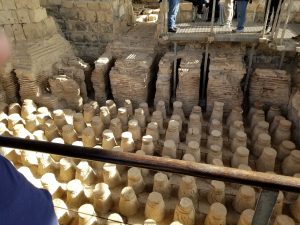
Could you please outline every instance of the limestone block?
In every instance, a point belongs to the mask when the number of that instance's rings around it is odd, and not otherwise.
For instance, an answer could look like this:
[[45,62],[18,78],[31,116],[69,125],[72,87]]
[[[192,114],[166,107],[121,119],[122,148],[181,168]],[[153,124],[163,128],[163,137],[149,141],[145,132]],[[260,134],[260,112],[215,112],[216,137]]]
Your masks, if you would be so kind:
[[62,3],[62,7],[65,8],[73,8],[74,6],[74,1],[63,1]]
[[47,17],[47,18],[43,20],[43,23],[45,27],[45,29],[48,35],[54,34],[57,33],[57,27],[55,21],[53,17]]
[[6,10],[16,9],[16,5],[14,0],[2,0],[2,4],[5,11]]
[[17,9],[16,11],[19,23],[30,23],[30,19],[29,14],[27,9]]
[[26,40],[22,26],[19,24],[15,24],[11,26],[13,27],[12,28],[15,38],[16,41],[22,41]]
[[102,4],[97,1],[90,1],[88,2],[87,3],[87,8],[90,10],[96,11],[100,10],[100,4]]
[[[17,9],[27,8],[26,7],[26,6],[28,2],[29,1],[20,0],[16,0],[14,1]],[[10,0],[6,0],[8,1]]]
[[29,16],[31,21],[35,23],[35,22],[37,23],[42,21],[43,20],[47,17],[47,13],[45,8],[39,8],[37,9],[33,9],[29,10]]
[[0,11],[0,25],[4,25],[17,23],[17,21],[15,17],[14,17],[12,12],[14,11]]
[[38,26],[35,25],[37,24],[32,23],[28,23],[23,25],[24,34],[25,34],[27,40],[35,40],[40,38],[41,37],[41,33],[39,31]]
[[180,5],[180,10],[185,11],[192,11],[193,9],[193,4],[190,2],[181,2]]
[[[18,5],[17,2],[18,1],[18,2],[21,1],[25,2],[25,7],[29,9],[36,9],[40,7],[40,0],[25,0],[27,1],[22,0],[14,0],[16,1],[16,5]],[[22,6],[21,8],[23,8]]]
[[125,216],[133,216],[137,212],[139,207],[139,203],[135,193],[132,187],[126,187],[122,189],[120,197],[119,206],[120,213]]
[[69,223],[72,218],[71,214],[70,216],[70,211],[69,211],[67,206],[65,202],[63,200],[56,198],[57,199],[53,199],[53,204],[55,207],[55,213],[57,217],[58,222],[62,225],[66,225],[69,224]]
[[4,30],[6,35],[9,39],[10,41],[14,41],[14,36],[13,32],[12,27],[11,25],[4,25]]
[[75,1],[74,3],[75,7],[80,8],[87,8],[87,2],[85,1]]
[[157,222],[160,222],[164,219],[165,215],[165,204],[163,198],[161,194],[157,192],[153,192],[149,194],[146,204],[145,209],[145,217],[148,218],[152,219]]
[[78,221],[78,225],[96,225],[98,224],[97,219],[97,215],[94,209],[93,205],[89,204],[83,204],[78,210],[78,215],[79,219]]

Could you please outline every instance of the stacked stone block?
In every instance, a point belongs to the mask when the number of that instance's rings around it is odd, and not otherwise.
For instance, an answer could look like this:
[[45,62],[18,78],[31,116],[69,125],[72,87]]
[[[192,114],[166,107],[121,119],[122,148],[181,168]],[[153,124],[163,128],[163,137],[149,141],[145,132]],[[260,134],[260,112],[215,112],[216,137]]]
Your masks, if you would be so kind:
[[178,11],[177,18],[177,22],[179,23],[183,23],[192,22],[194,20],[195,16],[195,11],[193,5],[193,3],[188,1],[182,1],[180,4],[179,13]]
[[117,59],[115,65],[112,69],[110,73],[110,79],[113,96],[115,101],[119,106],[123,104],[126,99],[132,99],[133,107],[138,107],[139,104],[143,102],[147,102],[149,94],[153,91],[154,87],[154,83],[153,81],[154,77],[153,68],[153,63],[154,59],[151,55],[147,54],[131,52],[126,55],[128,56]]
[[178,70],[178,83],[176,93],[176,99],[182,102],[184,111],[187,116],[191,113],[193,106],[197,105],[199,104],[200,88],[200,73],[201,69],[202,55],[198,52],[182,51],[184,52],[179,53],[177,57],[181,58],[180,66]]
[[131,1],[127,0],[114,0],[110,1],[104,0],[90,1],[70,0],[58,1],[44,0],[43,3],[53,17],[55,17],[67,39],[74,45],[77,51],[77,55],[85,59],[93,61],[95,60],[103,53],[108,42],[112,41],[115,35],[120,35],[126,31],[127,31],[133,20],[133,13]]
[[[46,105],[54,109],[58,103],[58,99],[49,92],[49,78],[58,75],[67,74],[70,78],[75,80],[80,88],[80,93],[84,101],[87,101],[87,97],[84,72],[90,68],[83,62],[75,57],[71,46],[61,35],[53,18],[48,16],[46,9],[42,7],[39,0],[2,0],[0,6],[0,28],[4,28],[5,32],[12,44],[12,55],[6,65],[5,64],[0,73],[1,82],[5,90],[8,102],[16,102],[19,95],[22,100],[27,99],[31,99],[42,105]],[[76,108],[72,102],[63,106],[67,107]],[[75,100],[78,95],[73,95]]]
[[165,103],[166,109],[170,109],[171,94],[172,86],[173,65],[174,59],[175,59],[175,55],[173,53],[167,52],[161,59],[159,63],[159,70],[157,75],[156,88],[155,98],[154,102],[155,106],[159,101],[164,101]]
[[111,68],[112,68],[114,60],[110,53],[104,53],[99,57],[95,63],[95,68],[92,74],[91,81],[92,79],[93,86],[95,93],[95,98],[97,102],[104,105],[104,104],[107,99],[107,90],[109,86],[109,73]]
[[290,75],[286,71],[273,69],[256,69],[251,77],[250,86],[250,103],[259,102],[267,106],[274,105],[280,107],[284,110],[286,110],[290,95],[291,90],[290,86],[291,80]]
[[211,50],[210,61],[208,78],[207,91],[207,111],[211,112],[215,101],[224,102],[224,112],[228,113],[230,109],[234,108],[236,106],[241,106],[243,101],[243,94],[241,86],[241,82],[244,77],[246,70],[244,60],[244,49],[239,46],[235,46],[228,44],[230,45],[223,45],[221,52],[217,45],[216,48]]

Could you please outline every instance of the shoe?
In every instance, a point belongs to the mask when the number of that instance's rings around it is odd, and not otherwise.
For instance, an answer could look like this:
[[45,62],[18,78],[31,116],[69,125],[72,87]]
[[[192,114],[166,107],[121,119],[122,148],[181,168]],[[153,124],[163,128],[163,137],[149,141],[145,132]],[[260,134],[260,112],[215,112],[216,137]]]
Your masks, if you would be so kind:
[[175,28],[169,28],[168,31],[170,33],[176,33],[177,29]]
[[242,30],[237,29],[232,31],[234,33],[243,33],[244,32],[243,28]]
[[230,22],[226,22],[224,26],[226,28],[230,29],[231,27],[231,23]]

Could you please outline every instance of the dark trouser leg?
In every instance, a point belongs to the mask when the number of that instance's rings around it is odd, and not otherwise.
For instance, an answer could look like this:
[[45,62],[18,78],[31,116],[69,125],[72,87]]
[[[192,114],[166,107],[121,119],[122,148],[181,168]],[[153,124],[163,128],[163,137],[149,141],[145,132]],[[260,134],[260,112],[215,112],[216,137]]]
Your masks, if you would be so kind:
[[194,4],[197,8],[197,14],[202,14],[203,12],[203,8],[204,0],[195,0],[194,3]]
[[169,0],[169,4],[168,21],[168,28],[171,29],[175,28],[176,26],[176,18],[179,8],[179,0]]
[[[212,16],[213,2],[213,0],[209,0],[209,7],[208,20],[211,20]],[[216,0],[215,15],[215,21],[218,19],[219,15],[219,0]]]

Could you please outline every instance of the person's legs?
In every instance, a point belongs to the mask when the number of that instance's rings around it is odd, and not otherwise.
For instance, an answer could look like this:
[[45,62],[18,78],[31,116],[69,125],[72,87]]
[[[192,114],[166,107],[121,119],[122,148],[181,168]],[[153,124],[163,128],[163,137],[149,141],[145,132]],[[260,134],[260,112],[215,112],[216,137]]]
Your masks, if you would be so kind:
[[237,31],[242,31],[244,30],[244,26],[246,21],[246,12],[248,1],[237,1],[237,20],[238,22],[237,27]]
[[203,14],[203,8],[204,0],[195,0],[195,6],[197,6],[197,14]]
[[233,0],[225,0],[225,20],[226,24],[230,24],[232,23],[233,13]]
[[179,0],[169,0],[169,4],[168,19],[168,28],[170,29],[174,29],[176,26],[176,18],[179,8]]
[[[213,0],[209,0],[209,8],[208,19],[206,20],[211,21],[213,8]],[[216,0],[215,13],[214,21],[217,21],[219,17],[219,0]]]

